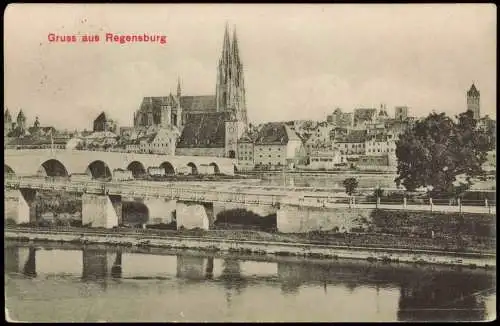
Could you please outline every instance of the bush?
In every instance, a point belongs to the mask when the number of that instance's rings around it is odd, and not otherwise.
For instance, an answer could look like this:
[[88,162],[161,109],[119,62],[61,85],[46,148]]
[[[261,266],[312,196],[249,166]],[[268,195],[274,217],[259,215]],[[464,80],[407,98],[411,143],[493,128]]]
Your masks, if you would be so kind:
[[15,220],[10,218],[9,218],[5,220],[5,225],[6,225],[10,226],[15,225],[17,224]]
[[69,220],[69,226],[74,227],[82,227],[82,221],[80,220]]
[[148,229],[152,229],[169,230],[175,230],[177,229],[177,225],[175,221],[174,222],[168,223],[162,223],[146,225],[146,228]]
[[262,230],[262,231],[275,229],[277,226],[276,214],[272,214],[264,217],[262,217],[252,212],[245,209],[234,209],[232,210],[224,211],[218,214],[214,223],[217,228],[231,228],[234,226],[238,226],[239,228],[250,229]]

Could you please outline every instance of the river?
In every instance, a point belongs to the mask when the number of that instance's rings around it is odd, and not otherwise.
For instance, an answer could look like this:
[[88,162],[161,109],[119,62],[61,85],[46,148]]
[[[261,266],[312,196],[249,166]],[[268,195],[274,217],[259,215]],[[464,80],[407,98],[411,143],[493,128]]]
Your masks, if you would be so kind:
[[388,264],[349,260],[320,260],[286,257],[270,258],[224,254],[211,255],[192,251],[144,250],[140,252],[131,248],[46,244],[34,246],[8,242],[4,245],[5,267],[6,307],[11,320],[33,322],[89,322],[102,321],[125,322],[208,321],[334,321],[416,321],[493,320],[496,316],[495,272],[478,269],[473,270],[427,265]]

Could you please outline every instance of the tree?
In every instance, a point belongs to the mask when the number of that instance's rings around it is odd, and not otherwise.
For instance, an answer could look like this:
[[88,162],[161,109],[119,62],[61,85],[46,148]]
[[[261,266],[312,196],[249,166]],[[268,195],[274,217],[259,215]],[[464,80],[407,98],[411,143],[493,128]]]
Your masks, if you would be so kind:
[[381,188],[378,187],[374,189],[374,196],[375,198],[379,198],[383,197],[384,193],[384,190]]
[[346,190],[346,193],[350,196],[352,196],[358,186],[358,182],[356,178],[352,177],[350,178],[348,178],[343,181],[343,184]]
[[453,194],[456,177],[460,175],[465,175],[468,187],[472,184],[471,179],[483,175],[482,165],[486,160],[486,153],[488,149],[488,142],[487,137],[476,129],[476,122],[471,111],[467,111],[459,115],[456,122],[443,113],[437,114],[432,112],[427,118],[416,122],[413,128],[406,131],[396,143],[396,155],[398,159],[398,176],[394,182],[400,182],[407,190],[412,191],[420,187],[432,187],[434,193],[440,193]]

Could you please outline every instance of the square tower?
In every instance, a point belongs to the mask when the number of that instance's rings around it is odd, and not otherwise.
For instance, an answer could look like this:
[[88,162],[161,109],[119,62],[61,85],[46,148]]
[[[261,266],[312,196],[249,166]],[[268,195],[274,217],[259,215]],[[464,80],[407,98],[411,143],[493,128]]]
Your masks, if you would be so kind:
[[467,93],[467,110],[473,112],[473,115],[474,119],[479,120],[480,118],[480,93],[477,89],[473,83],[471,87]]

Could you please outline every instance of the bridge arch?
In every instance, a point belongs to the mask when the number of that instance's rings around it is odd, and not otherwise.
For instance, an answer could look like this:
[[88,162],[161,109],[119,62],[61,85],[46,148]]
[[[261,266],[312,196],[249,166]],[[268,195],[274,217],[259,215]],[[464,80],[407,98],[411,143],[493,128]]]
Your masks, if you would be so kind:
[[192,162],[190,162],[186,165],[192,170],[190,170],[190,174],[196,175],[197,173],[198,175],[198,169],[196,165]]
[[132,171],[133,177],[136,178],[143,176],[146,174],[146,170],[143,163],[142,163],[138,161],[133,161],[127,166],[127,170],[128,170]]
[[220,170],[218,165],[214,162],[213,162],[208,165],[211,166],[212,166],[214,170],[214,174],[220,174]]
[[89,164],[87,168],[86,173],[91,175],[93,179],[108,178],[112,177],[112,174],[108,164],[101,160],[94,160]]
[[7,175],[15,175],[15,171],[9,166],[10,165],[4,164],[4,176]]
[[56,159],[49,159],[42,163],[38,171],[47,176],[56,177],[65,177],[69,176],[68,170],[64,164],[60,161]]
[[150,214],[148,206],[144,203],[139,201],[122,201],[122,222],[125,224],[134,225],[147,223],[150,218]]
[[159,167],[164,169],[166,175],[171,175],[175,174],[175,169],[173,165],[170,162],[166,161],[159,165]]

